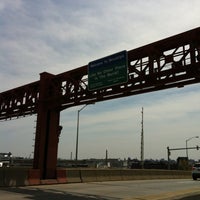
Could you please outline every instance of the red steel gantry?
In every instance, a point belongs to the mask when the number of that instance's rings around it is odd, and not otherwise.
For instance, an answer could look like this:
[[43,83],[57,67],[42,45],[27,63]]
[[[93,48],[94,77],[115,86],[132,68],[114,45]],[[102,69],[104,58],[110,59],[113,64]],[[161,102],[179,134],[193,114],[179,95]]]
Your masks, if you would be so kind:
[[40,73],[40,80],[23,86],[0,93],[0,120],[5,120],[33,114],[37,114],[37,120],[35,144],[33,169],[40,169],[40,179],[51,179],[56,178],[56,171],[57,157],[58,141],[61,128],[59,121],[61,111],[69,107],[117,98],[149,92],[175,87],[183,87],[184,85],[200,83],[200,28],[197,28],[150,44],[128,51],[128,81],[126,83],[92,91],[88,91],[88,74],[87,65],[70,71],[55,75],[46,72]]

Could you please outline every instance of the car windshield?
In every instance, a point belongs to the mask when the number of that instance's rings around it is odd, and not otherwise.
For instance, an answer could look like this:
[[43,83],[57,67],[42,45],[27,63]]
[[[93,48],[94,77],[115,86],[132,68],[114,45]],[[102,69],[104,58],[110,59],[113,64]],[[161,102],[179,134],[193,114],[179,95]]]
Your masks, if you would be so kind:
[[194,167],[200,167],[200,163],[196,164],[195,163]]

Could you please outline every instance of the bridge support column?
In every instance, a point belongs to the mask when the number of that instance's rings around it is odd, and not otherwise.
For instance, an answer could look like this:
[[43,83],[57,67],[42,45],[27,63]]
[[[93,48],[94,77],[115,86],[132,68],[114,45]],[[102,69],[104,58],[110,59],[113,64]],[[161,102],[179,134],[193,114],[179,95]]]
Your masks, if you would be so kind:
[[60,112],[56,110],[51,110],[51,106],[45,98],[49,96],[50,82],[53,75],[46,73],[42,73],[40,79],[40,93],[38,109],[37,122],[35,142],[34,160],[33,167],[35,169],[39,169],[40,171],[40,179],[56,179],[56,174],[57,156],[59,137],[62,128],[59,126],[60,116]]

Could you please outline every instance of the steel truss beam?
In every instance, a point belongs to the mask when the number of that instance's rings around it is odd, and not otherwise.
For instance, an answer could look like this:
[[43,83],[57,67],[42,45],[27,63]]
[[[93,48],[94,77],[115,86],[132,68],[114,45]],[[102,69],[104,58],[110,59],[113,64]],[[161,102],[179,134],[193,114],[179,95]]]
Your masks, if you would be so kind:
[[161,40],[145,46],[128,51],[128,82],[120,85],[112,86],[106,88],[93,91],[88,91],[88,74],[87,65],[73,70],[56,75],[53,75],[45,72],[40,75],[40,80],[5,92],[0,93],[0,120],[4,120],[26,116],[26,115],[37,114],[37,123],[35,145],[33,169],[40,169],[40,179],[56,178],[56,172],[57,150],[61,126],[59,125],[60,115],[60,111],[73,106],[123,97],[175,87],[182,87],[186,85],[200,82],[200,27],[192,30]]
[[[182,87],[189,84],[200,83],[200,28],[192,30],[139,48],[128,51],[128,61],[129,65],[128,70],[128,82],[124,84],[94,91],[88,91],[88,80],[87,65],[67,72],[56,75],[52,75],[52,79],[48,90],[48,94],[45,101],[50,103],[53,109],[62,110],[69,107],[84,104],[112,99],[122,97],[160,90],[175,87]],[[0,120],[8,119],[37,113],[39,94],[39,90],[40,82],[39,81],[17,88],[1,93],[0,94]]]

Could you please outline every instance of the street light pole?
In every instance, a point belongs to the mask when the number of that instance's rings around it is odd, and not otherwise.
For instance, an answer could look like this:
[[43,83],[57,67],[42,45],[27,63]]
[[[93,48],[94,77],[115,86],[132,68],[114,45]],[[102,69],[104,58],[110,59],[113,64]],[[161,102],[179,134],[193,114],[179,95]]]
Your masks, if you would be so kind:
[[78,146],[79,132],[79,116],[80,112],[89,104],[84,105],[81,109],[78,110],[77,117],[77,129],[76,142],[76,156],[75,159],[77,163],[78,157]]
[[142,113],[141,111],[142,115],[141,128],[141,166],[143,170],[144,168],[144,136],[143,121],[143,106],[142,109]]
[[186,142],[186,156],[189,160],[188,155],[188,141],[189,141],[194,138],[199,138],[199,136],[194,136],[192,137],[187,139]]

